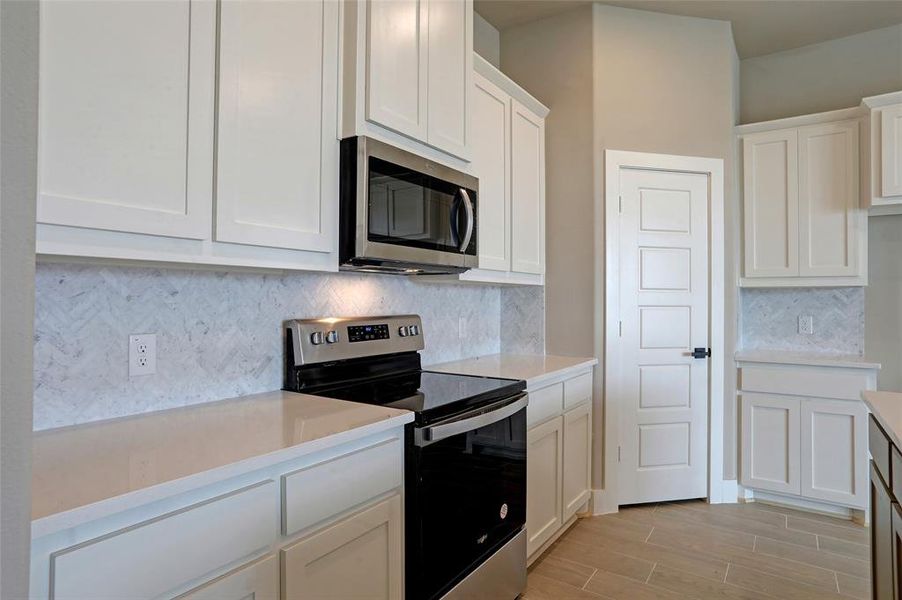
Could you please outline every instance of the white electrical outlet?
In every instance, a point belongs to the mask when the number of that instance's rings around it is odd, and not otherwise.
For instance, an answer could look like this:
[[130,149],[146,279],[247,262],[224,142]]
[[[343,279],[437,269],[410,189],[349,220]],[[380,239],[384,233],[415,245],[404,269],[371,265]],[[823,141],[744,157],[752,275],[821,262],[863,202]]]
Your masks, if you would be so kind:
[[798,321],[798,333],[803,334],[809,335],[813,334],[813,317],[810,315],[800,315]]
[[133,334],[129,336],[129,377],[154,374],[156,371],[156,334]]

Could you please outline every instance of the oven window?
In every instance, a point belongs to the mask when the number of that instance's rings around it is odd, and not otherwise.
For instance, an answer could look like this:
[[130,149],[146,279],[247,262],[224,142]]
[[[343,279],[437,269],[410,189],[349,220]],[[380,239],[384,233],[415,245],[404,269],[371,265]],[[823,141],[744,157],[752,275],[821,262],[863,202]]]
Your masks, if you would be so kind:
[[526,410],[522,409],[509,418],[479,429],[451,437],[417,449],[418,482],[415,492],[417,535],[419,548],[407,548],[415,553],[408,582],[413,584],[413,597],[432,598],[487,553],[506,541],[525,524],[526,508]]
[[[475,234],[471,239],[464,253],[460,249],[468,224],[468,216],[460,188],[450,183],[374,157],[369,157],[368,203],[368,237],[370,241],[457,253],[475,254]],[[475,222],[476,193],[471,190],[465,190],[473,206],[473,217]]]

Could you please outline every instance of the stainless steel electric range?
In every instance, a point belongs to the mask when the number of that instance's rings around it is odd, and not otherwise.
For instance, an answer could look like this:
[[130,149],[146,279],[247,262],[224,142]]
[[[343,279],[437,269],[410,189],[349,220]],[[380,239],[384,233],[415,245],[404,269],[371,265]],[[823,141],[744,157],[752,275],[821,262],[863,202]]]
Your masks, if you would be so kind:
[[424,348],[424,328],[418,315],[298,320],[286,321],[285,390],[412,410],[416,418],[406,429],[405,482],[406,599],[410,600],[457,599],[514,599],[524,590],[526,579],[526,395],[523,381],[430,372],[422,369],[419,351]]

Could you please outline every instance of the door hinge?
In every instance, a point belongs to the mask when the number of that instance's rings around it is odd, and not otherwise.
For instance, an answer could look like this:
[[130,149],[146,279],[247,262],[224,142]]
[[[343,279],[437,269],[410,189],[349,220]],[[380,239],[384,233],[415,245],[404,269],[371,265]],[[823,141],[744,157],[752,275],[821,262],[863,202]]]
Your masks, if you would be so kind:
[[618,446],[617,451],[618,455],[617,458],[618,462],[621,462],[621,448],[622,447]]
[[622,195],[620,196],[618,196],[618,202],[619,204],[618,211],[621,215],[622,213]]
[[618,333],[619,337],[622,337],[622,321],[623,320],[619,321],[619,331]]

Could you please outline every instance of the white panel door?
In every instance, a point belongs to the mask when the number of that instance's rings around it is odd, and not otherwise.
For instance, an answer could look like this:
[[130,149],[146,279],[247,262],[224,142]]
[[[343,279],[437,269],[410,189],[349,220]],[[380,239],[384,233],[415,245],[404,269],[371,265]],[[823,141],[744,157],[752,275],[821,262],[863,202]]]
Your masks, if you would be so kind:
[[846,121],[799,128],[799,276],[859,276],[858,246],[859,224],[859,160],[858,121]]
[[427,96],[428,143],[453,155],[466,159],[470,157],[470,106],[473,65],[473,0],[429,0],[427,4],[428,16],[428,73]]
[[279,2],[263,0],[229,0],[220,6],[219,99],[216,188],[216,241],[323,252],[332,251],[335,241],[339,143],[336,134],[339,5],[331,0],[290,0]]
[[544,147],[545,131],[544,120],[534,114],[517,101],[511,99],[511,163],[512,261],[511,270],[517,272],[543,274],[545,263],[545,212]]
[[814,399],[801,401],[801,494],[806,497],[844,504],[864,509],[868,501],[868,453],[867,441],[868,411],[861,401],[843,401]]
[[276,556],[268,555],[263,558],[232,571],[208,583],[185,594],[178,596],[176,600],[278,600],[280,596],[279,562]]
[[565,523],[589,499],[591,484],[591,404],[586,403],[563,414],[563,509],[562,519]]
[[366,119],[424,142],[427,140],[427,114],[428,8],[425,0],[367,0],[366,5],[367,10]]
[[40,15],[40,114],[37,222],[207,240],[211,235],[216,4],[208,0],[161,0],[149,2],[72,1],[42,1]]
[[880,143],[881,157],[881,196],[885,197],[896,196],[902,196],[902,104],[881,109],[881,139]]
[[708,175],[622,168],[620,175],[622,210],[620,217],[620,313],[622,317],[621,392],[621,448],[619,504],[707,497],[707,477],[708,359],[693,359],[692,348],[708,348],[708,232],[709,188]]
[[479,180],[479,195],[477,200],[479,225],[478,234],[479,268],[501,271],[509,271],[511,266],[510,243],[510,170],[509,166],[510,146],[510,97],[498,87],[477,73],[474,77],[473,108],[473,169]]
[[403,555],[402,525],[403,519],[400,496],[396,495],[334,524],[308,537],[281,551],[282,597],[287,600],[323,599],[327,598],[340,599],[394,600],[402,597]]
[[559,416],[527,431],[527,512],[526,527],[528,536],[527,547],[527,556],[531,555],[537,550],[557,532],[563,523],[562,513],[563,418]]
[[741,398],[742,412],[740,449],[741,459],[740,483],[745,486],[770,491],[794,494],[800,494],[800,400],[796,398],[755,393],[744,393]]
[[791,277],[799,275],[798,244],[799,215],[798,182],[798,135],[796,130],[779,130],[748,135],[743,138],[743,165],[744,277]]

